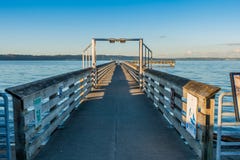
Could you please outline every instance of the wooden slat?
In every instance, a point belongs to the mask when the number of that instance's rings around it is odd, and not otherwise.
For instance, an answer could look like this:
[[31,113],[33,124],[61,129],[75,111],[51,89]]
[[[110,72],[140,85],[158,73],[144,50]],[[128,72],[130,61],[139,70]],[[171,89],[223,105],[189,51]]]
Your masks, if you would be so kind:
[[240,122],[224,122],[223,121],[222,126],[239,126],[240,124]]
[[234,106],[233,102],[224,102],[223,101],[222,106],[227,107],[229,106],[230,107]]
[[236,114],[235,116],[235,112],[223,112],[222,115],[224,117],[234,117],[235,119]]

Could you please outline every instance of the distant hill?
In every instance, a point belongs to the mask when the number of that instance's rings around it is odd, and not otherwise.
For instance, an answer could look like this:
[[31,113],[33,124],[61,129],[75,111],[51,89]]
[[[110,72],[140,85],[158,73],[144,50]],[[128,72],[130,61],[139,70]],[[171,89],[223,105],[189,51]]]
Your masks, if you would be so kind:
[[[42,55],[20,55],[12,54],[10,55],[0,55],[0,60],[82,60],[82,55],[56,55],[52,56]],[[136,60],[139,58],[135,56],[130,56],[112,55],[97,55],[97,60]]]
[[[22,55],[12,54],[9,54],[5,55],[0,55],[0,60],[80,60],[78,61],[82,60],[82,55],[55,55],[51,56],[45,55]],[[97,55],[97,60],[138,60],[138,56],[131,56],[113,55]],[[202,60],[200,61],[209,60],[240,60],[240,58],[214,58],[208,57],[210,58],[173,58],[173,59],[182,61],[193,60],[191,61],[198,60],[196,61]],[[159,58],[154,58],[154,60],[158,60]],[[160,58],[162,59],[170,59],[168,58]]]
[[209,61],[214,60],[216,61],[221,60],[219,61],[224,60],[240,60],[240,58],[216,58],[208,57],[206,58],[175,58],[175,60],[182,61]]

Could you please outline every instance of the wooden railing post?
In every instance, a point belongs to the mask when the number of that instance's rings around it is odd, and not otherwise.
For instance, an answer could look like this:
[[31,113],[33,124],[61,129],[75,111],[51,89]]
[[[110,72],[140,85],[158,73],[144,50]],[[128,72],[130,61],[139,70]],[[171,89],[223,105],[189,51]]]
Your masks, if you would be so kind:
[[[197,98],[197,115],[196,120],[197,126],[200,126],[200,128],[196,127],[197,131],[196,139],[199,139],[200,141],[201,153],[200,158],[203,160],[212,160],[213,158],[213,137],[214,117],[214,97],[217,91],[219,91],[219,88],[215,87],[210,88],[209,86],[200,83],[195,81],[191,81],[184,86],[183,94],[184,92],[184,97],[187,97],[187,94],[191,94]],[[198,131],[199,128],[202,132]]]
[[204,114],[205,118],[205,125],[203,125],[203,132],[201,144],[202,150],[202,155],[201,159],[204,160],[212,160],[213,158],[213,135],[214,117],[214,98],[208,98],[210,99],[206,99],[206,106],[203,107],[209,110],[207,111],[210,111]]
[[96,68],[96,40],[94,39],[92,39],[92,67],[95,68]]
[[98,82],[98,69],[97,68],[93,68],[92,73],[92,87],[96,88],[96,86]]
[[13,108],[14,114],[14,124],[15,144],[15,148],[17,160],[26,160],[28,159],[26,145],[26,140],[24,132],[24,128],[25,124],[23,112],[23,101],[20,99],[14,96],[13,97],[13,104],[14,110]]

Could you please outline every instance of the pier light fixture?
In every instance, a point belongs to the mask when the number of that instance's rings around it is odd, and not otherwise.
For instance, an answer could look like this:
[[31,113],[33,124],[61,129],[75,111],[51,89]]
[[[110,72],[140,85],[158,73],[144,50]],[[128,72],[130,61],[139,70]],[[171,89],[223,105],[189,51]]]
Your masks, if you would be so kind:
[[119,41],[121,43],[125,43],[126,41],[126,39],[120,38]]
[[112,38],[110,38],[109,41],[111,43],[115,43],[116,39]]
[[111,43],[120,42],[121,43],[125,43],[126,41],[126,39],[122,38],[117,39],[113,38],[109,38],[108,41]]

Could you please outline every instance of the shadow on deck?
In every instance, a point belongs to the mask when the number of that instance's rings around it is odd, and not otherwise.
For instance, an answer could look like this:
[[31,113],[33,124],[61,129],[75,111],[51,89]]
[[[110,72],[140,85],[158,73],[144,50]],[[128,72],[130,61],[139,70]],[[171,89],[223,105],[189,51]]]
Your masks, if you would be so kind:
[[132,160],[136,159],[141,160],[160,160],[158,159],[173,160],[179,159],[188,160],[198,159],[193,150],[190,149],[188,145],[185,145],[179,134],[168,123],[163,117],[161,113],[154,109],[154,107],[150,100],[138,89],[138,85],[128,73],[118,65],[115,70],[103,79],[97,89],[93,90],[87,97],[86,99],[75,112],[72,113],[71,117],[66,123],[63,129],[55,133],[47,144],[36,157],[35,160],[41,160],[45,159],[52,160],[77,160],[81,159],[86,160]]

